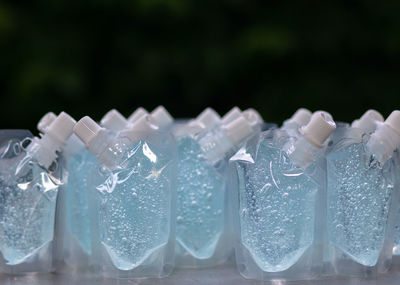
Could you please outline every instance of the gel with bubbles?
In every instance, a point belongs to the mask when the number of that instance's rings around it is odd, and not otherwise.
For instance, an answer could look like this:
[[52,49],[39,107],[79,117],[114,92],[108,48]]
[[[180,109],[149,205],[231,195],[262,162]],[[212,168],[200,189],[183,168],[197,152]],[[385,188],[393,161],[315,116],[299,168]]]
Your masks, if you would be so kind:
[[50,260],[50,262],[43,261],[46,265],[52,261],[52,243],[55,237],[55,218],[57,203],[57,197],[60,186],[63,182],[63,172],[62,165],[57,158],[58,153],[62,151],[65,142],[72,132],[75,121],[65,113],[61,113],[47,128],[42,130],[41,138],[34,137],[28,146],[24,147],[26,141],[10,141],[8,145],[1,150],[0,165],[0,251],[6,265],[11,266],[27,264],[22,271],[34,271],[35,266],[49,272],[51,268],[29,263],[33,261],[39,263],[44,260]]
[[246,148],[239,151],[231,160],[235,162],[238,180],[239,199],[238,210],[240,241],[245,250],[239,249],[237,262],[245,267],[240,272],[246,276],[257,271],[251,267],[247,259],[251,258],[258,268],[258,272],[275,273],[285,271],[297,264],[302,257],[315,243],[316,205],[318,194],[321,190],[324,171],[316,171],[325,149],[324,143],[335,128],[335,124],[329,114],[324,112],[316,112],[296,137],[290,137],[285,129],[262,133],[258,140],[250,143]]
[[376,130],[372,129],[365,133],[372,133],[369,140],[347,144],[345,140],[343,146],[331,152],[327,157],[327,225],[329,241],[350,258],[361,265],[372,267],[376,265],[382,251],[387,233],[390,209],[396,184],[394,163],[392,158],[393,152],[400,143],[400,112],[394,111],[384,123],[379,123]]

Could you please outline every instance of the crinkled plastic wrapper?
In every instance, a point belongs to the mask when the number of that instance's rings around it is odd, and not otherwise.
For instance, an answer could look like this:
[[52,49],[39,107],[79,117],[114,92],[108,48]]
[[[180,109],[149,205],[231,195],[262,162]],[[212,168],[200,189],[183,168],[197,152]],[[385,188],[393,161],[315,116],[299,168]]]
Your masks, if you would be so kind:
[[[321,230],[324,219],[322,208],[325,188],[325,163],[322,150],[317,155],[313,154],[314,161],[304,169],[298,167],[282,149],[293,150],[296,139],[288,136],[285,132],[276,129],[264,132],[252,139],[230,159],[230,190],[235,240],[236,263],[239,271],[244,278],[263,280],[288,280],[311,279],[318,277],[322,269],[323,237]],[[304,145],[304,150],[313,147]]]
[[120,138],[119,145],[126,150],[118,160],[117,166],[112,170],[101,166],[93,170],[89,177],[88,189],[89,211],[92,240],[92,263],[104,276],[122,278],[164,277],[172,271],[174,264],[176,181],[176,143],[170,134],[162,133],[151,135],[137,133],[138,140],[132,141],[125,138]]
[[325,225],[326,237],[324,255],[324,275],[330,276],[339,275],[343,276],[372,277],[389,270],[391,264],[395,223],[399,203],[398,174],[398,166],[396,162],[396,155],[388,160],[382,165],[374,159],[373,154],[369,153],[367,146],[370,135],[363,134],[362,130],[345,126],[341,126],[333,133],[327,151],[327,188],[326,201],[327,221]]
[[55,221],[58,214],[57,200],[59,191],[64,182],[65,177],[63,161],[60,157],[47,170],[40,166],[35,159],[31,158],[26,152],[26,148],[31,141],[32,134],[28,131],[22,130],[1,130],[0,135],[0,271],[12,274],[19,274],[31,272],[50,272],[55,270],[57,250],[60,242],[57,238],[57,230]]

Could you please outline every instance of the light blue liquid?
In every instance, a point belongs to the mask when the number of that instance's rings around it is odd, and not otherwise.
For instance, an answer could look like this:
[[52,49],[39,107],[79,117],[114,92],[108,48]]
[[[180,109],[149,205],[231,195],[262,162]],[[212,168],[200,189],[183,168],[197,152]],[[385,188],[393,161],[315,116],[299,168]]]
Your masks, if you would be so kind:
[[195,258],[200,259],[207,259],[213,256],[224,226],[224,215],[225,179],[218,170],[203,157],[203,153],[198,142],[188,136],[178,141],[178,161],[177,212],[176,239],[183,248]]
[[68,181],[66,205],[66,222],[68,230],[78,243],[83,250],[89,255],[91,254],[91,241],[90,228],[88,214],[88,197],[87,192],[89,172],[100,165],[94,155],[89,152],[83,147],[81,152],[68,158],[67,163],[68,177]]
[[398,207],[397,217],[396,222],[396,224],[394,232],[394,241],[393,254],[396,255],[400,255],[400,207]]
[[[23,263],[38,252],[52,241],[54,236],[54,230],[56,203],[58,188],[59,184],[53,177],[34,160],[27,156],[17,165],[21,169],[19,174],[15,175],[15,168],[10,166],[9,171],[5,171],[6,167],[1,167],[2,171],[0,174],[0,250],[7,265],[17,265]],[[0,161],[1,164],[7,163],[7,158]]]
[[383,170],[376,166],[369,166],[364,148],[364,144],[360,143],[351,145],[341,151],[330,153],[327,158],[328,182],[327,194],[328,200],[328,219],[327,223],[329,239],[333,244],[358,263],[367,266],[373,266],[377,263],[384,241],[390,201],[394,185],[391,180],[385,178]]
[[[397,210],[397,215],[395,221],[394,237],[394,241],[393,254],[396,255],[400,255],[400,205],[397,205],[398,209]],[[393,156],[395,164],[397,167],[397,173],[399,173],[400,171],[400,155],[399,150],[396,150]],[[397,178],[399,179],[398,175]]]
[[305,174],[303,170],[294,165],[285,153],[267,140],[262,142],[259,146],[255,162],[247,164],[238,164],[239,184],[239,209],[241,242],[248,250],[259,267],[265,272],[277,272],[286,270],[295,264],[312,244],[314,239],[314,226],[316,197],[318,188],[316,184]]
[[103,170],[101,175],[106,179],[96,190],[99,207],[98,217],[99,221],[100,241],[106,250],[114,265],[121,270],[130,270],[140,265],[155,251],[167,244],[170,235],[171,215],[171,169],[170,160],[150,145],[144,141],[139,141],[127,154],[127,158],[122,169],[113,171]]

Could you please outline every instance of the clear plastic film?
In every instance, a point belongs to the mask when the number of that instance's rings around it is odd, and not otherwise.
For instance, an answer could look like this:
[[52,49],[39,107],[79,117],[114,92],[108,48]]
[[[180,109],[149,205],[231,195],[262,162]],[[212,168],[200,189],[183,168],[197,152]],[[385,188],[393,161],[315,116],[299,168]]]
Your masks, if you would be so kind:
[[347,126],[343,126],[334,133],[327,152],[327,185],[326,208],[327,213],[326,224],[326,236],[324,256],[325,266],[324,275],[333,275],[369,277],[388,271],[391,263],[394,234],[394,223],[399,201],[397,169],[393,152],[383,165],[377,158],[379,154],[375,156],[367,146],[371,136],[363,132],[363,130]]
[[99,165],[89,174],[88,193],[90,229],[92,237],[92,265],[106,276],[126,278],[161,277],[168,275],[172,270],[174,263],[175,221],[175,203],[176,155],[175,142],[171,135],[167,133],[158,132],[153,134],[146,134],[136,133],[137,140],[133,141],[123,136],[115,140],[110,150],[117,149],[114,167],[110,168]]
[[190,122],[176,133],[178,150],[177,218],[176,245],[176,263],[178,267],[198,268],[215,266],[224,263],[232,253],[232,229],[230,221],[230,208],[227,194],[228,188],[228,160],[246,141],[260,131],[261,120],[252,120],[253,125],[243,116],[236,114],[226,126],[215,120],[203,120],[201,125],[197,120]]
[[54,270],[56,265],[56,255],[60,240],[57,239],[56,219],[59,210],[57,201],[60,188],[65,182],[64,166],[62,158],[57,158],[47,170],[26,152],[28,145],[35,143],[32,139],[32,135],[29,131],[19,130],[1,130],[0,135],[0,271],[15,274],[31,272],[50,272]]
[[[176,266],[194,268],[215,266],[226,261],[232,251],[229,227],[227,220],[227,201],[226,197],[227,177],[227,161],[226,156],[221,157],[217,164],[214,164],[205,157],[200,141],[211,136],[210,130],[189,124],[183,127],[177,135],[178,160],[176,236]],[[218,132],[213,127],[212,132]]]
[[62,213],[57,221],[61,224],[60,228],[62,232],[60,234],[63,238],[62,259],[65,265],[60,269],[62,272],[77,271],[87,271],[91,267],[90,260],[92,250],[91,243],[91,239],[90,224],[88,212],[88,197],[87,193],[88,183],[88,177],[91,170],[99,166],[99,164],[94,154],[90,153],[82,142],[74,133],[66,143],[64,154],[65,153],[66,168],[68,172],[68,183],[64,191],[61,192],[60,204],[62,208]]
[[[397,257],[397,261],[400,254],[400,207],[399,203],[396,207],[397,207],[395,220],[394,233],[394,237],[393,252],[392,250],[393,255]],[[395,149],[397,150],[393,153],[393,157],[394,163],[397,169],[397,173],[400,173],[400,149]],[[399,185],[395,188],[399,191],[400,180],[400,176],[398,174],[397,177],[397,185]]]
[[264,280],[282,279],[286,280],[309,279],[317,277],[321,269],[323,235],[320,229],[324,217],[318,214],[322,211],[321,204],[325,188],[323,151],[314,152],[313,162],[304,168],[297,165],[284,149],[289,149],[295,144],[297,139],[289,137],[287,132],[279,130],[269,130],[252,139],[230,159],[230,196],[235,237],[236,264],[239,271],[245,278]]

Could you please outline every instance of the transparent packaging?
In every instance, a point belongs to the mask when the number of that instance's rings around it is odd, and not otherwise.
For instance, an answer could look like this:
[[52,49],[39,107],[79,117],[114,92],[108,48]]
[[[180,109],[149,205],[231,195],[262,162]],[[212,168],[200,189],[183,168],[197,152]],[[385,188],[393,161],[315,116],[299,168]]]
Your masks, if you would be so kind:
[[367,143],[370,137],[360,129],[344,126],[342,128],[338,128],[331,143],[327,157],[327,189],[326,206],[327,212],[326,229],[326,247],[324,253],[324,260],[325,266],[324,275],[335,275],[365,277],[369,277],[386,272],[391,266],[395,221],[399,203],[398,178],[398,170],[393,158],[389,158],[383,165],[368,150]]
[[176,182],[176,145],[172,136],[168,133],[158,132],[150,135],[136,132],[137,140],[132,140],[120,134],[106,150],[102,155],[112,157],[116,167],[108,168],[101,165],[92,170],[89,176],[88,191],[89,213],[93,264],[96,270],[108,277],[125,278],[165,277],[173,270],[174,262]]
[[66,178],[63,161],[60,157],[46,170],[32,157],[27,152],[27,146],[36,143],[29,131],[8,131],[2,130],[0,134],[0,272],[12,274],[21,274],[33,272],[53,272],[57,264],[57,249],[61,247],[57,234],[58,230],[55,221],[59,214],[58,199],[58,194]]
[[227,161],[225,157],[215,164],[211,162],[204,156],[202,148],[197,138],[203,136],[202,132],[193,136],[183,134],[188,131],[186,126],[184,133],[177,138],[178,154],[177,202],[176,243],[176,265],[182,267],[206,267],[213,266],[225,262],[232,251],[228,229],[227,216],[226,181],[227,183]]
[[91,253],[91,241],[90,224],[88,210],[88,197],[87,195],[88,181],[90,171],[96,168],[99,164],[95,156],[87,150],[82,142],[74,133],[66,142],[65,151],[65,162],[68,173],[68,182],[64,190],[60,196],[60,207],[62,213],[57,220],[60,230],[60,235],[63,240],[63,248],[60,259],[62,260],[65,266],[57,270],[62,272],[79,271],[86,271],[90,269]]
[[[398,205],[397,214],[395,215],[397,215],[395,219],[394,240],[393,251],[393,255],[397,257],[400,256],[400,205]],[[400,173],[400,152],[398,148],[394,153],[393,156],[394,162],[397,168],[397,173]],[[400,180],[400,176],[396,176],[399,178]],[[400,182],[399,180],[398,183]]]
[[[323,149],[318,149],[302,138],[291,138],[286,131],[277,129],[264,132],[252,139],[230,159],[230,191],[233,215],[232,216],[234,228],[236,264],[239,272],[245,278],[261,280],[293,280],[312,279],[317,277],[322,269],[323,234],[321,228],[324,221],[322,202],[324,197],[326,170]],[[311,155],[311,163],[304,167],[299,167],[292,159]]]
[[233,254],[232,239],[232,227],[230,221],[230,206],[227,194],[228,178],[228,160],[245,141],[258,132],[261,126],[256,123],[249,133],[241,135],[236,145],[223,128],[219,122],[211,127],[207,126],[201,127],[195,124],[189,124],[183,127],[176,133],[178,149],[177,209],[176,240],[176,265],[180,267],[193,268],[211,267],[225,262]]

